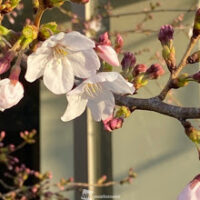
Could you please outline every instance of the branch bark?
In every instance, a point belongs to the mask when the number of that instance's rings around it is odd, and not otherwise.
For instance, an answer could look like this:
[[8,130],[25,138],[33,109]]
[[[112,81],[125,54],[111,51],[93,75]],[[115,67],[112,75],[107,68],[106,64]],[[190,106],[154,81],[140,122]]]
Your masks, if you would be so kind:
[[161,114],[169,116],[175,118],[179,120],[192,119],[196,119],[200,118],[200,108],[192,107],[183,107],[172,105],[166,103],[161,101],[159,97],[155,97],[147,99],[133,98],[134,97],[124,96],[115,95],[116,106],[117,105],[122,106],[122,105],[126,106],[131,110],[144,110],[156,112]]

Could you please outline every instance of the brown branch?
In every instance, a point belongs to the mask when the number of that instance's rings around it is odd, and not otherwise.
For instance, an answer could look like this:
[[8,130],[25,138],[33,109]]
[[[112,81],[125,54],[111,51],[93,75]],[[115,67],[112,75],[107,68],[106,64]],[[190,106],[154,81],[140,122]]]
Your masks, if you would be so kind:
[[161,114],[169,116],[175,118],[179,120],[188,119],[195,119],[200,118],[200,108],[190,107],[182,107],[168,104],[160,100],[159,97],[155,97],[147,99],[142,99],[125,96],[123,96],[115,95],[116,104],[121,106],[122,105],[129,107],[132,110],[144,110],[156,112]]
[[134,15],[148,14],[153,13],[168,12],[194,12],[197,10],[195,9],[159,9],[155,10],[141,11],[129,12],[117,14],[113,14],[109,15],[109,17],[116,18],[127,16]]

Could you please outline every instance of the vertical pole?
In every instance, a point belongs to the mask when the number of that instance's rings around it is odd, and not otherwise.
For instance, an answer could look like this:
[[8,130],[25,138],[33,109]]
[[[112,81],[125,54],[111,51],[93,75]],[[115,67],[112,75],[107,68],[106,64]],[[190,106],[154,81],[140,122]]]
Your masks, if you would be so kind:
[[[74,175],[76,181],[88,182],[89,184],[93,184],[97,182],[99,178],[103,175],[107,175],[108,180],[112,180],[112,152],[111,154],[112,147],[111,138],[111,134],[104,131],[101,123],[93,121],[91,113],[88,109],[83,115],[74,121]],[[88,20],[93,15],[92,11],[97,4],[101,4],[97,1],[92,1],[84,6],[75,4],[72,5],[72,11],[84,20]],[[112,195],[112,187],[104,188],[96,188],[92,186],[87,189],[93,192],[90,200],[94,200],[96,195]],[[76,200],[81,200],[81,193],[76,192],[75,197]],[[73,28],[81,32],[83,26],[80,24]],[[108,26],[105,27],[108,28]]]

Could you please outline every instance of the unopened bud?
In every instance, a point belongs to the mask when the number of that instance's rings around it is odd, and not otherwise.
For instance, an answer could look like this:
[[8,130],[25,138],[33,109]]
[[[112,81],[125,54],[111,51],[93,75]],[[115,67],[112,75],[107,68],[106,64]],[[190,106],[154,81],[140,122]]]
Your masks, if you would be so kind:
[[122,127],[124,121],[123,118],[115,118],[110,121],[110,126],[112,130],[118,129]]
[[187,73],[184,73],[182,74],[178,77],[172,81],[170,87],[176,89],[181,88],[179,87],[183,87],[187,85],[188,85],[189,81],[188,79],[189,77]]
[[118,33],[115,41],[115,51],[118,53],[120,53],[122,48],[124,44],[124,41],[121,35],[119,34]]
[[174,30],[172,26],[170,25],[165,25],[163,26],[162,26],[159,33],[158,38],[163,46],[162,55],[168,67],[170,72],[175,69],[176,62],[175,59],[175,50],[173,44],[173,38]]
[[200,50],[196,52],[195,52],[187,58],[187,63],[191,64],[195,63],[200,62]]
[[51,36],[58,33],[59,31],[57,29],[57,24],[55,22],[51,22],[46,24],[41,25],[39,32],[39,39],[43,41],[47,39]]
[[99,37],[99,41],[98,44],[101,45],[107,45],[111,46],[111,42],[109,38],[108,32],[104,32],[106,33],[100,35]]
[[192,76],[193,79],[199,83],[200,83],[200,71],[198,72],[193,75]]
[[102,184],[107,180],[107,176],[105,175],[103,175],[97,182],[97,184],[101,185]]
[[131,68],[133,68],[136,62],[136,58],[134,54],[130,52],[126,52],[124,55],[124,56],[121,62],[123,72],[124,71],[125,71]]
[[33,40],[37,38],[37,36],[38,32],[37,27],[36,27],[32,25],[27,25],[23,28],[22,32],[22,36],[23,34],[24,38],[28,39],[32,39]]
[[193,142],[200,143],[200,131],[199,131],[192,126],[190,122],[185,122],[184,126],[186,135],[190,138]]
[[110,132],[114,131],[113,130],[121,128],[123,124],[123,120],[124,122],[123,118],[114,118],[112,115],[105,120],[103,120],[104,128],[106,130]]
[[173,27],[170,25],[166,25],[162,26],[159,33],[158,38],[163,46],[164,45],[165,45],[169,43],[171,39],[172,41],[173,39],[174,30]]
[[125,106],[120,106],[120,107],[116,112],[115,117],[120,118],[126,118],[130,116],[131,112],[129,108]]
[[133,72],[133,77],[135,77],[142,73],[146,72],[147,68],[148,67],[144,64],[138,64],[134,67]]
[[135,77],[133,83],[136,90],[137,90],[142,87],[148,84],[148,81],[145,77],[145,73],[144,75],[143,73]]
[[159,64],[152,64],[147,70],[145,73],[145,74],[148,78],[149,79],[156,79],[162,75],[164,74],[164,70],[162,66]]
[[193,29],[193,33],[192,38],[197,38],[200,34],[200,7],[196,12],[194,23]]
[[176,67],[175,53],[175,49],[172,43],[172,42],[168,45],[163,45],[162,55],[165,61],[170,72],[172,72]]

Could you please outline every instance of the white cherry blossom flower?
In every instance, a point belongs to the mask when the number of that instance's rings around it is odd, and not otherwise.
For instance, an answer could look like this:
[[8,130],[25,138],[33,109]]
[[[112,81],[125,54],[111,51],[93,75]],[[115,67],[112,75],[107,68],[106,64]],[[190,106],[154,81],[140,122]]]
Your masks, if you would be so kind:
[[43,80],[46,87],[51,91],[56,94],[63,94],[71,90],[73,86],[74,82],[74,76],[81,78],[87,78],[96,73],[96,72],[100,67],[100,62],[98,57],[93,49],[96,44],[85,36],[77,32],[64,33],[62,32],[49,38],[33,53],[28,57],[27,64],[27,69],[25,77],[27,81],[32,82],[34,81],[43,75]]
[[0,80],[0,110],[3,111],[6,109],[10,108],[15,105],[23,98],[24,94],[24,89],[22,85],[19,81],[14,81],[7,78],[5,79]]
[[81,83],[80,85],[68,93],[67,94],[68,105],[64,115],[60,118],[64,121],[69,121],[81,115],[84,111],[87,106],[91,111],[94,121],[98,121],[107,119],[113,112],[115,106],[115,102],[113,93],[118,94],[131,94],[134,92],[134,88],[132,84],[127,82],[119,73],[115,72],[100,72]]

